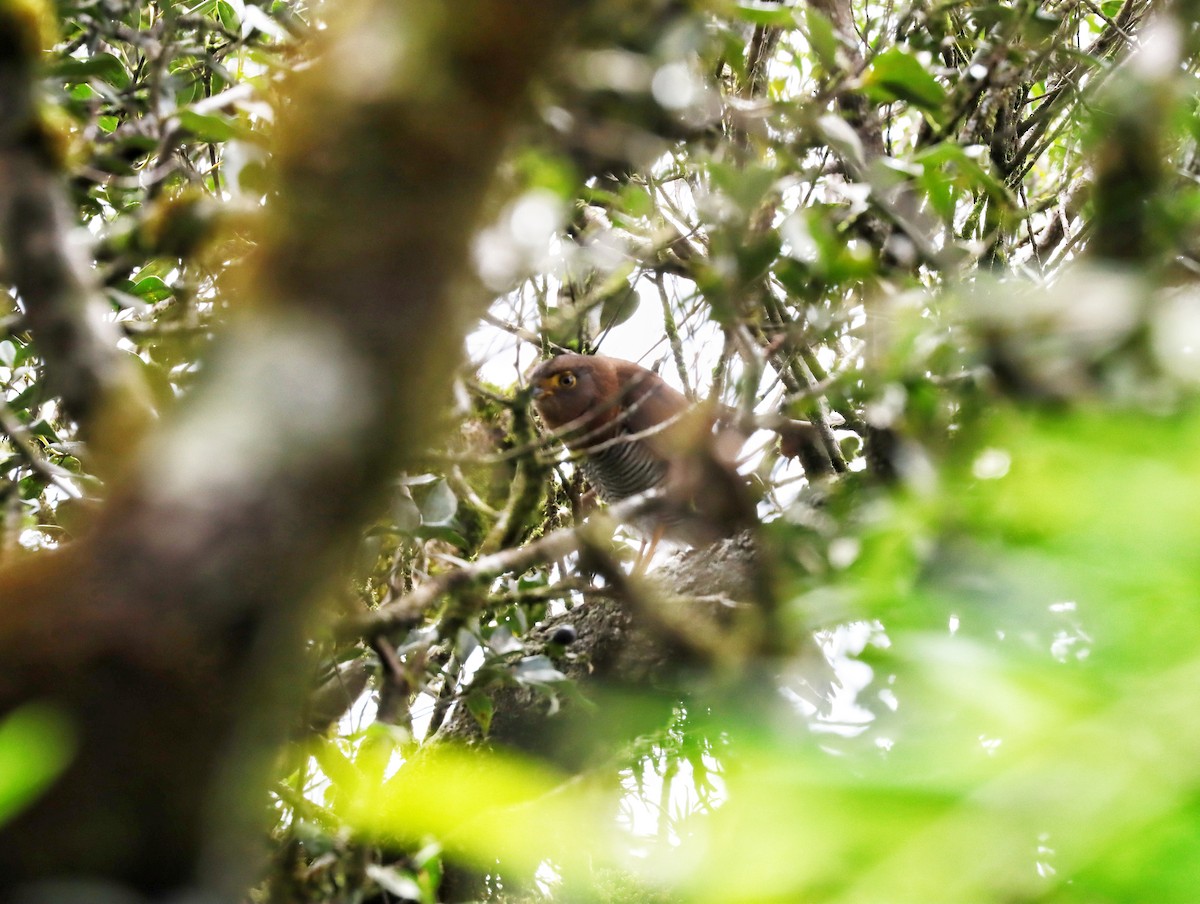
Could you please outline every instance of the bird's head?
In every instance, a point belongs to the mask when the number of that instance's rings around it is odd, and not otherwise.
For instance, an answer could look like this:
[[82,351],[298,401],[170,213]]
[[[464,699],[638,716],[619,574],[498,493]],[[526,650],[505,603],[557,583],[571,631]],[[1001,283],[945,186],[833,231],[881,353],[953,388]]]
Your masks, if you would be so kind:
[[567,354],[543,362],[534,369],[529,377],[530,392],[535,407],[548,427],[555,429],[591,414],[595,414],[594,423],[604,423],[616,417],[615,402],[621,388],[615,371],[608,358]]

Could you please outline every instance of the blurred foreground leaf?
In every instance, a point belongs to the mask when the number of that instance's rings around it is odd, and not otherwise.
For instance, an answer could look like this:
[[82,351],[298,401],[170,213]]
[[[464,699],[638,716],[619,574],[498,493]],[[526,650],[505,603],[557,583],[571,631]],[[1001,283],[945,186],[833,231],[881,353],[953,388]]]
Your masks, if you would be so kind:
[[57,711],[45,705],[29,704],[10,713],[0,724],[0,823],[8,821],[49,786],[70,762],[74,745],[70,726]]
[[363,782],[347,802],[345,816],[349,825],[377,840],[417,844],[435,836],[445,850],[461,860],[484,868],[500,863],[504,868],[532,873],[547,858],[570,869],[584,867],[593,850],[605,850],[609,822],[604,793],[547,766],[517,755],[444,745],[424,750],[381,784]]

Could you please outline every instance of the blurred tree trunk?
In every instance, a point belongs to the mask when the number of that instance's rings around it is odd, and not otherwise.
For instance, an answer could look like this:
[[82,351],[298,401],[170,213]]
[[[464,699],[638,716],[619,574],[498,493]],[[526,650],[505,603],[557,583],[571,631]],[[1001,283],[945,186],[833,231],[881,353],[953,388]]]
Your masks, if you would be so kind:
[[433,440],[437,399],[446,399],[470,312],[462,294],[446,291],[466,258],[468,238],[524,92],[576,3],[475,0],[447,7],[438,0],[403,3],[361,2],[339,12],[306,71],[292,79],[279,133],[279,185],[251,286],[240,306],[255,304],[220,340],[192,397],[141,448],[86,537],[63,552],[30,558],[0,573],[0,709],[42,700],[63,712],[77,736],[77,749],[64,777],[0,834],[0,898],[10,901],[25,883],[71,876],[120,883],[151,895],[200,883],[234,895],[255,870],[246,832],[260,813],[268,760],[297,711],[302,629],[354,529],[378,506],[385,479]]

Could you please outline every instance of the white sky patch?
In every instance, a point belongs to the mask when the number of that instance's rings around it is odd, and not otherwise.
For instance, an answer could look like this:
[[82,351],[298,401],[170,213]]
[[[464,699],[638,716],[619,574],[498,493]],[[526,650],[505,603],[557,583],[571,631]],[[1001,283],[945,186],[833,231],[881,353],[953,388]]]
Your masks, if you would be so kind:
[[671,62],[660,67],[655,73],[651,82],[651,92],[654,99],[666,109],[676,111],[683,110],[698,104],[706,89],[687,64],[682,62]]
[[479,231],[475,238],[472,251],[476,267],[485,284],[496,291],[504,291],[528,273],[546,270],[552,266],[555,237],[562,226],[566,213],[565,205],[561,198],[548,191],[539,189],[525,193],[506,206],[495,223]]
[[1162,366],[1177,378],[1192,384],[1200,383],[1200,293],[1191,288],[1176,293],[1165,299],[1151,321],[1153,348]]
[[976,458],[972,464],[972,474],[979,479],[998,479],[1004,477],[1009,471],[1011,464],[1011,456],[1007,451],[997,448],[989,448],[982,451]]

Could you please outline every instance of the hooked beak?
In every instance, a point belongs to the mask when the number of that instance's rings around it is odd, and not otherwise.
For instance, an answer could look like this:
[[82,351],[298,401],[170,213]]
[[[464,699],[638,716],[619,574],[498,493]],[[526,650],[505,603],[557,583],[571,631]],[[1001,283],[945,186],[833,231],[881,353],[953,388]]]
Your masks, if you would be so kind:
[[532,386],[530,390],[531,398],[536,401],[547,395],[551,394],[551,390],[547,388],[544,384],[539,383]]

